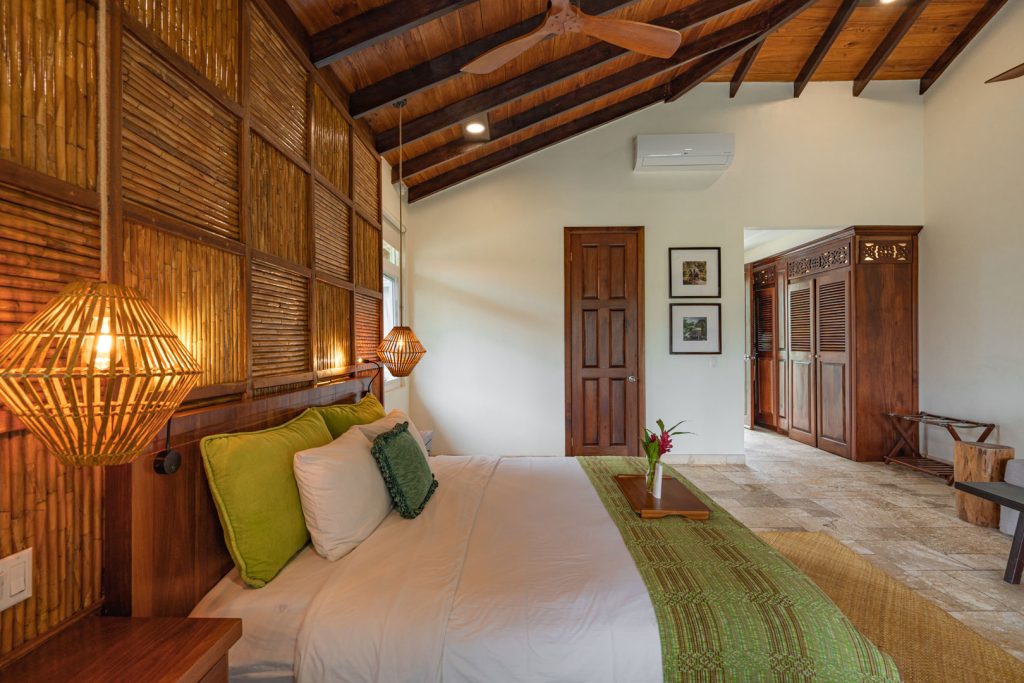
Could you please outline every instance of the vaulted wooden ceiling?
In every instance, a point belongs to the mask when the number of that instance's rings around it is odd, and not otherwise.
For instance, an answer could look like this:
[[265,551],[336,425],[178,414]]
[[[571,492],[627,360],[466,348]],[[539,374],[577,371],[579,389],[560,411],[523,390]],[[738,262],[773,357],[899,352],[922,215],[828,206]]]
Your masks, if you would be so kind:
[[[649,59],[575,33],[551,38],[486,77],[461,73],[458,69],[479,54],[540,25],[548,0],[287,0],[312,39],[313,60],[336,75],[350,95],[350,113],[365,121],[375,136],[377,148],[397,169],[398,111],[391,104],[404,98],[405,178],[411,202],[641,108],[676,99],[703,81],[730,81],[733,96],[744,81],[792,82],[797,98],[812,81],[854,81],[852,96],[869,95],[871,80],[919,80],[922,95],[1007,0],[737,0],[579,0],[583,11],[660,24],[683,32],[682,46],[671,60]],[[466,140],[463,122],[487,113],[492,138],[485,142]]]

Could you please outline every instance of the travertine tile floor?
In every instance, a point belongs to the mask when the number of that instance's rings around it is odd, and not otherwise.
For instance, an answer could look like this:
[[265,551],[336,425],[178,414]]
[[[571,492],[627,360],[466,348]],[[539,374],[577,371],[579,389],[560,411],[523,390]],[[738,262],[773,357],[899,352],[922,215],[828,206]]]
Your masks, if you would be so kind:
[[854,463],[767,431],[746,432],[747,465],[675,466],[680,471],[746,525],[755,530],[804,530],[825,531],[1024,661],[1024,585],[1012,586],[1001,581],[1011,540],[994,529],[983,529],[957,519],[953,490],[941,480],[906,468],[875,463]]

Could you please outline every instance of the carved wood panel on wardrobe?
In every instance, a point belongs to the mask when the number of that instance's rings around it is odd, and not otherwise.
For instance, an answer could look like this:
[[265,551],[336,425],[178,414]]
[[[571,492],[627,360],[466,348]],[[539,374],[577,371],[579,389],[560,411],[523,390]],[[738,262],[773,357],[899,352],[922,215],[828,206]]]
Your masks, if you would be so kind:
[[[286,5],[268,0],[219,0],[215,12],[190,11],[193,1],[115,0],[106,4],[107,43],[101,47],[96,4],[87,0],[6,0],[0,29],[0,179],[0,272],[6,275],[0,297],[0,337],[25,321],[70,280],[100,278],[103,264],[110,278],[140,288],[203,365],[202,382],[190,401],[228,401],[291,390],[356,371],[356,357],[373,358],[381,335],[380,229],[380,162],[363,128],[349,118],[334,83],[326,81],[309,62],[305,36],[297,36]],[[192,500],[198,468],[153,482],[151,456],[121,470],[66,470],[0,410],[0,556],[31,546],[36,550],[35,597],[0,614],[0,663],[74,616],[95,608],[106,591],[107,610],[143,614],[176,614],[217,572],[191,556],[161,557],[162,534],[196,534],[192,516],[210,513],[207,500]],[[103,217],[98,189],[101,128],[110,141],[106,159],[111,195]],[[132,502],[144,498],[147,506],[166,503],[169,525],[158,524]],[[100,264],[101,222],[109,262]],[[196,552],[221,539],[195,538]],[[114,500],[103,529],[103,497]],[[100,98],[107,99],[107,118],[100,120]],[[100,569],[104,555],[108,566],[102,587]],[[110,76],[101,92],[100,69]]]

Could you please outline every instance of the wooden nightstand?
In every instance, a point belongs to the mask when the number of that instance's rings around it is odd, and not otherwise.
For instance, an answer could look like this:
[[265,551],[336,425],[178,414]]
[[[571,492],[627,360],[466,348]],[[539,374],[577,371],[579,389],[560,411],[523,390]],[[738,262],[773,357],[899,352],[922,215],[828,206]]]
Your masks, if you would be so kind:
[[0,671],[0,682],[91,683],[139,682],[154,683],[219,683],[228,681],[228,650],[242,635],[241,621],[236,619],[146,618],[91,617],[71,627]]

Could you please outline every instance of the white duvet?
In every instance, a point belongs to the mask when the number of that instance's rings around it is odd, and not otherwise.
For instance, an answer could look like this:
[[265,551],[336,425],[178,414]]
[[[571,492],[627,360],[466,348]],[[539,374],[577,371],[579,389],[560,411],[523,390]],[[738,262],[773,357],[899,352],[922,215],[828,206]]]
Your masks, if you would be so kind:
[[[564,458],[516,458],[438,457],[430,460],[440,486],[420,517],[408,521],[393,514],[351,554],[321,570],[309,584],[310,597],[299,598],[301,619],[278,610],[275,623],[265,624],[252,607],[253,596],[286,578],[288,590],[297,584],[290,564],[278,579],[260,591],[214,588],[194,616],[243,616],[245,637],[231,653],[232,676],[238,678],[285,673],[290,663],[298,681],[405,682],[526,682],[559,681],[640,683],[663,680],[659,631],[649,595],[619,533],[578,462]],[[293,650],[293,662],[279,661],[274,665],[246,639],[267,643],[276,631],[277,653]]]

